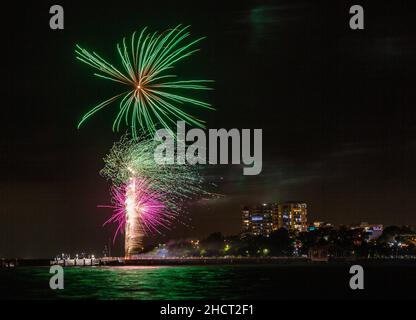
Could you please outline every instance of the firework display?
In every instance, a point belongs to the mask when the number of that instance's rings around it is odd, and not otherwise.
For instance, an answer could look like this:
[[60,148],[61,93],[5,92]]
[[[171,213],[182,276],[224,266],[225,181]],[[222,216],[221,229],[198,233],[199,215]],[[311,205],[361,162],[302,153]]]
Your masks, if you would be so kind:
[[159,232],[158,228],[161,226],[166,228],[171,221],[174,215],[162,202],[163,196],[156,190],[151,190],[147,180],[135,177],[131,177],[128,183],[120,186],[112,186],[112,195],[113,205],[109,206],[101,206],[113,209],[113,215],[103,224],[115,223],[117,226],[116,231],[114,236],[114,240],[120,232],[125,232],[125,250],[126,256],[131,256],[142,248],[142,239],[144,234],[155,231]]
[[96,53],[88,51],[77,45],[75,50],[77,59],[97,70],[96,76],[119,83],[123,89],[121,93],[109,98],[95,106],[84,115],[78,124],[78,128],[90,117],[105,107],[119,100],[118,112],[113,123],[113,129],[118,131],[123,120],[131,129],[133,137],[137,138],[139,130],[152,133],[156,131],[158,127],[167,128],[176,124],[176,120],[182,120],[193,126],[202,127],[204,122],[184,110],[185,106],[194,106],[208,109],[212,109],[210,104],[190,97],[186,92],[198,90],[211,90],[208,85],[212,80],[179,80],[172,70],[176,64],[199,50],[193,47],[204,38],[188,41],[190,34],[187,27],[179,26],[161,33],[146,33],[146,27],[138,34],[134,33],[129,40],[123,39],[122,43],[117,45],[117,51],[124,69],[119,69]]
[[104,160],[106,165],[100,173],[112,182],[112,204],[106,207],[113,209],[113,215],[104,224],[115,223],[117,227],[114,237],[121,233],[125,233],[125,255],[128,259],[140,251],[144,234],[151,232],[159,232],[170,225],[175,218],[181,215],[186,201],[204,193],[201,179],[196,166],[187,165],[181,155],[174,153],[172,163],[182,163],[178,164],[161,165],[154,157],[158,143],[149,137],[160,128],[169,129],[180,121],[184,121],[191,126],[204,127],[204,122],[184,110],[190,106],[208,109],[213,109],[210,104],[190,97],[190,92],[212,89],[208,85],[212,80],[183,80],[171,72],[177,63],[198,51],[194,46],[204,38],[190,40],[189,26],[185,27],[180,26],[161,32],[148,33],[145,28],[139,33],[135,33],[128,39],[124,38],[121,44],[116,45],[122,67],[118,68],[93,51],[89,51],[77,45],[75,50],[77,59],[97,70],[96,76],[116,83],[122,88],[119,93],[96,105],[84,115],[78,124],[78,128],[94,114],[110,104],[118,103],[117,113],[113,122],[113,131],[119,131],[122,121],[131,129],[131,138],[124,136],[119,142],[115,143],[108,156]]
[[[125,232],[125,249],[126,257],[131,257],[140,251],[143,236],[148,232],[159,232],[163,229],[169,228],[170,224],[182,214],[187,200],[210,194],[202,189],[203,181],[196,166],[185,164],[172,164],[160,165],[155,159],[155,149],[158,143],[152,139],[141,139],[140,143],[124,135],[120,141],[115,143],[109,153],[104,160],[105,166],[100,173],[113,183],[112,192],[112,198],[113,204],[109,207],[113,209],[113,215],[105,224],[112,222],[117,225],[115,237],[120,233]],[[175,152],[171,157],[180,157]]]

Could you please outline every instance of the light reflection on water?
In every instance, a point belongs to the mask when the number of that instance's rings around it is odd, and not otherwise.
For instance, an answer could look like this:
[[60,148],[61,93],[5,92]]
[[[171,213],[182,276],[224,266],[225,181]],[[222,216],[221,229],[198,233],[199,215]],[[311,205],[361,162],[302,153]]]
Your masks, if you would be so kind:
[[[113,267],[65,267],[64,290],[50,290],[49,285],[49,267],[20,267],[13,269],[0,269],[0,299],[140,299],[144,300],[185,299],[303,299],[315,298],[334,299],[363,297],[373,298],[408,297],[408,291],[413,293],[416,282],[416,265],[396,263],[366,266],[366,289],[359,293],[350,289],[348,284],[350,278],[349,269],[350,264],[311,265],[228,265],[194,266],[135,266]],[[401,274],[393,283],[384,281],[392,274]]]
[[[13,270],[2,270],[0,274],[1,282],[0,287],[2,295],[6,281],[14,288],[9,288],[10,297],[37,299],[143,299],[190,299],[213,298],[234,298],[226,293],[230,280],[227,275],[229,272],[226,267],[198,266],[123,266],[121,267],[73,267],[65,268],[64,290],[57,290],[53,291],[49,289],[49,279],[53,275],[49,273],[49,268],[20,268]],[[218,296],[218,292],[223,292],[224,296]]]

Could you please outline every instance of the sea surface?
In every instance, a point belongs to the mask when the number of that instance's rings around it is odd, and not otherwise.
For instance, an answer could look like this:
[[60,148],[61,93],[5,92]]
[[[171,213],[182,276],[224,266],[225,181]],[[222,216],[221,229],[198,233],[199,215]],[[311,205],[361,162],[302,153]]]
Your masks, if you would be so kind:
[[350,290],[349,280],[352,275],[349,272],[350,264],[330,265],[302,265],[298,266],[272,265],[250,265],[174,266],[82,267],[68,267],[64,269],[64,290],[50,290],[49,285],[50,274],[48,267],[20,267],[12,269],[0,268],[0,299],[138,299],[145,300],[168,299],[178,300],[185,299],[328,299],[355,299],[416,298],[416,264],[393,264],[364,266],[365,290]]

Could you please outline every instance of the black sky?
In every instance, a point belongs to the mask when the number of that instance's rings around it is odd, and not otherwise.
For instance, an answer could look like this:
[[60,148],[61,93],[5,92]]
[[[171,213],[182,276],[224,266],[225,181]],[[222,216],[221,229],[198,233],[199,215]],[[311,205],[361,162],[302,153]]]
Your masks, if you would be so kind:
[[[387,224],[416,224],[415,179],[416,141],[415,82],[416,60],[415,21],[408,1],[362,1],[365,11],[365,30],[353,31],[348,27],[349,8],[355,1],[241,1],[225,4],[221,1],[168,2],[120,0],[112,3],[79,1],[37,2],[17,5],[3,11],[3,69],[1,142],[0,213],[0,256],[48,257],[62,251],[74,252],[82,250],[99,253],[114,230],[100,227],[110,213],[95,206],[109,202],[109,185],[98,173],[103,165],[102,159],[119,135],[111,132],[111,120],[115,113],[111,106],[97,114],[79,131],[75,125],[90,106],[111,95],[114,89],[110,83],[93,77],[90,69],[75,60],[74,47],[76,43],[116,59],[115,42],[146,25],[152,30],[162,30],[182,23],[191,25],[194,37],[207,36],[200,46],[201,52],[179,66],[178,70],[186,77],[215,79],[214,91],[207,97],[218,110],[197,114],[207,120],[208,128],[263,128],[263,173],[255,177],[243,176],[241,167],[227,166],[207,169],[207,176],[221,180],[217,191],[225,195],[220,199],[195,204],[191,209],[191,227],[178,226],[155,242],[177,237],[203,236],[217,230],[229,234],[239,233],[240,207],[245,204],[298,199],[309,203],[310,220],[326,220],[337,224],[364,221]],[[49,30],[49,6],[60,3],[65,9],[65,31]]]

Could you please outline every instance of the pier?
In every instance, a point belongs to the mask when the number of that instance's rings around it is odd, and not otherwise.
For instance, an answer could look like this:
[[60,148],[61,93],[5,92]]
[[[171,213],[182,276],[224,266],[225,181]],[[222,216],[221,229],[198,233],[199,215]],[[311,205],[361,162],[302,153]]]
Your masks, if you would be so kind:
[[143,257],[132,259],[128,259],[117,257],[110,258],[84,259],[67,259],[51,260],[50,265],[60,265],[65,267],[96,266],[147,266],[170,265],[221,265],[244,264],[289,264],[304,263],[308,261],[308,258],[294,257],[270,257],[266,258],[250,257],[235,257],[231,258],[217,257],[166,257],[168,258]]

